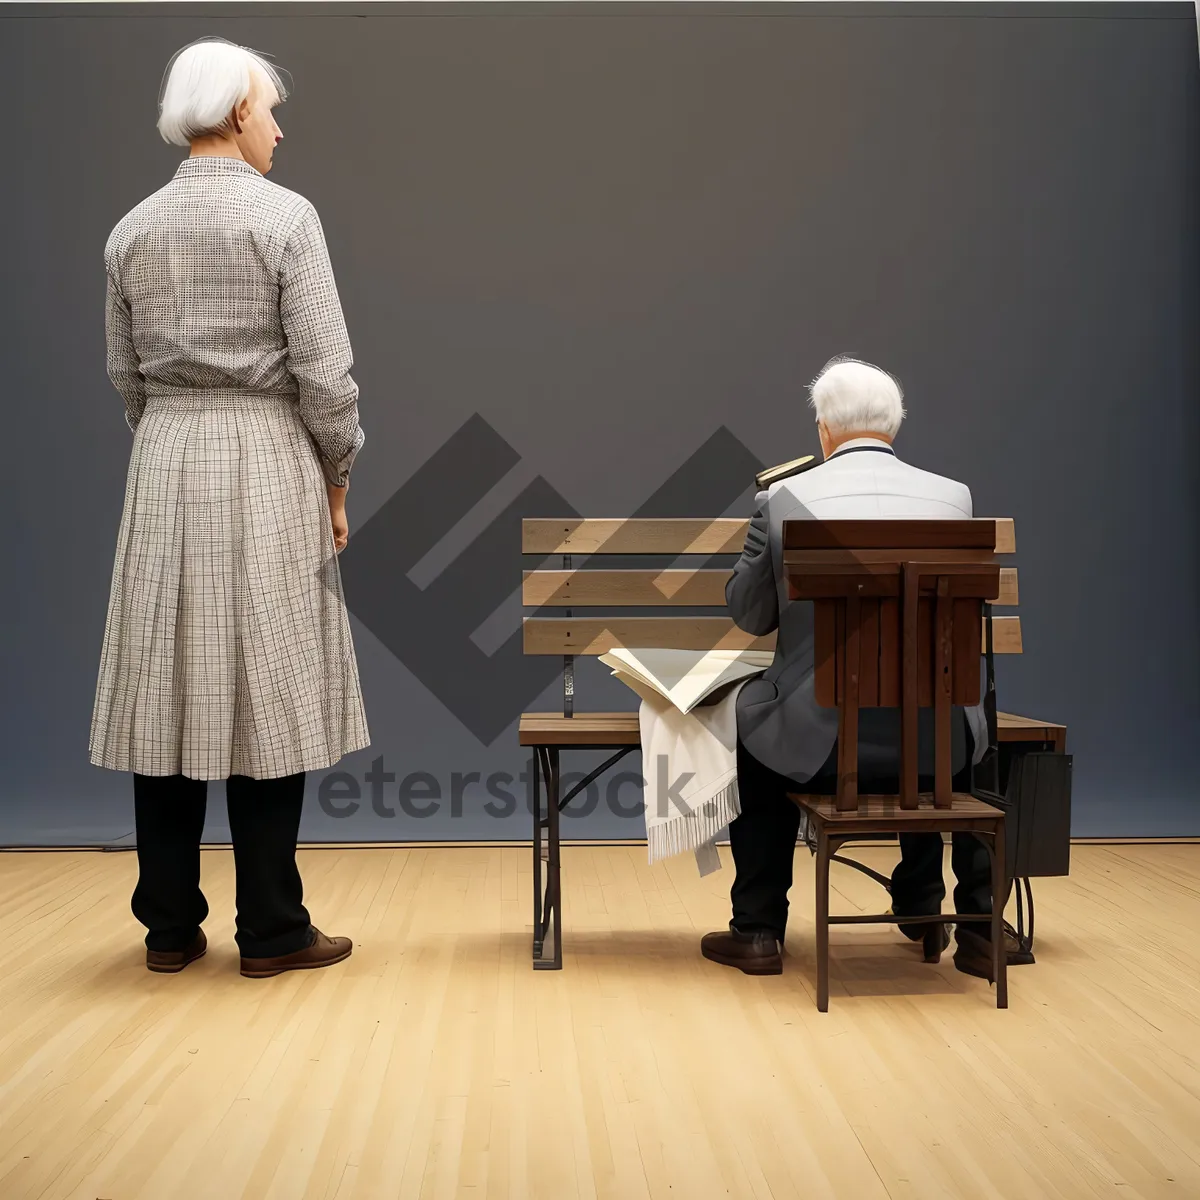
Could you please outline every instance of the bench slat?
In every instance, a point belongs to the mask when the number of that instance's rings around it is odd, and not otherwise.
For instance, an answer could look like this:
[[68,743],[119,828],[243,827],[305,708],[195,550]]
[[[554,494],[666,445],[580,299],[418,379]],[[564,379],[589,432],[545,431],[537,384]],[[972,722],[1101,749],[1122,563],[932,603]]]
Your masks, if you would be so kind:
[[595,553],[626,554],[741,553],[749,521],[735,518],[695,519],[590,519],[552,520],[527,518],[522,521],[522,553],[547,554],[590,554]]
[[1066,726],[1008,713],[997,712],[997,729],[998,741],[1002,743],[1023,742],[1052,742],[1057,753],[1066,753]]
[[616,746],[637,745],[640,741],[639,715],[637,711],[629,712],[609,712],[579,713],[569,718],[560,713],[523,713],[519,723],[519,745],[577,744],[593,746]]
[[717,649],[771,649],[774,645],[774,634],[758,639],[736,627],[729,617],[688,617],[540,618],[527,618],[524,622],[524,654],[601,655],[617,647],[657,647],[700,650]]
[[[667,569],[663,570],[540,570],[524,572],[521,603],[530,607],[667,606],[725,606],[725,585],[732,572],[725,569]],[[1014,606],[1018,603],[1017,568],[1001,568],[999,605]]]
[[[638,745],[640,738],[638,712],[586,712],[567,717],[560,713],[523,713],[519,722],[519,739],[521,745],[569,744],[603,746]],[[1065,738],[1065,726],[1007,713],[998,713],[997,728],[999,742],[1045,741],[1057,743]]]
[[[522,552],[528,554],[708,554],[741,552],[749,522],[738,518],[693,519],[689,518],[565,519],[527,518],[522,520]],[[1012,518],[987,518],[996,522],[996,554],[1015,554],[1015,528]]]
[[592,606],[725,606],[725,584],[732,572],[726,569],[667,569],[663,570],[584,570],[576,571],[544,570],[525,572],[521,601],[527,606],[587,607]]
[[[600,655],[618,647],[642,648],[655,647],[686,649],[770,649],[774,647],[775,634],[756,638],[736,627],[729,617],[694,617],[526,618],[523,623],[523,648],[525,654]],[[994,617],[995,652],[1001,654],[1022,654],[1020,618],[1016,616]]]

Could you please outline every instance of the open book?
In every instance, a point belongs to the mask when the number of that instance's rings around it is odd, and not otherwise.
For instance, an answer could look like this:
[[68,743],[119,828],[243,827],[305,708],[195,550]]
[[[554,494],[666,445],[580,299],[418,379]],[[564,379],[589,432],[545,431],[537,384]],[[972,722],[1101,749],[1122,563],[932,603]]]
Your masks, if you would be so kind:
[[612,669],[612,673],[642,698],[647,699],[647,692],[669,699],[681,712],[686,713],[725,686],[762,672],[773,662],[773,651],[755,650],[690,650],[655,648],[616,648],[598,658]]

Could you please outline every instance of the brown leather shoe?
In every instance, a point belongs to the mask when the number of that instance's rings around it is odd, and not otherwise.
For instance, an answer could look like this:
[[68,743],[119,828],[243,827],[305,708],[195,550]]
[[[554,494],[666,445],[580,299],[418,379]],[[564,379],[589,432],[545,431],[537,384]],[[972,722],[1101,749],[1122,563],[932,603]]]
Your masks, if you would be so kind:
[[[951,937],[949,925],[941,923],[897,925],[900,932],[909,940],[922,943],[923,962],[937,964],[940,960],[941,953],[949,947]],[[894,909],[888,908],[888,915],[894,915]]]
[[[953,959],[956,969],[964,973],[993,982],[992,955],[991,939],[959,924],[956,931],[956,948]],[[1006,930],[1003,934],[1003,948],[1007,958],[1007,965],[1012,965],[1014,956],[1019,953],[1020,948],[1014,935]]]
[[702,938],[701,951],[703,957],[719,964],[734,967],[749,975],[777,975],[782,973],[782,962],[778,939],[771,934],[759,932],[744,933],[732,928],[727,931],[708,933]]
[[191,945],[186,950],[169,952],[146,950],[146,965],[148,970],[158,973],[178,973],[191,963],[205,954],[207,949],[206,936],[201,929]]
[[264,978],[276,976],[286,971],[316,969],[339,963],[349,957],[352,951],[352,940],[345,937],[329,937],[314,928],[315,939],[310,946],[287,955],[267,958],[241,958],[241,975],[250,978]]

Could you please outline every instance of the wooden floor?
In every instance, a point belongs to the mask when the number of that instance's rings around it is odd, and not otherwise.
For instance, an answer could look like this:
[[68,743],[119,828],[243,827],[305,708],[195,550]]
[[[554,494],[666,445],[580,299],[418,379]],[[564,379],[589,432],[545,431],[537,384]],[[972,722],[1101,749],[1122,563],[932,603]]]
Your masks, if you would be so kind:
[[[0,855],[0,1199],[285,1200],[469,1197],[701,1200],[711,1197],[959,1199],[1200,1197],[1200,845],[1077,847],[1071,879],[1038,882],[1039,964],[1010,972],[1011,1009],[996,1011],[988,984],[921,961],[890,927],[835,929],[831,1012],[813,1007],[811,860],[799,853],[793,934],[783,977],[752,979],[699,958],[698,934],[725,923],[730,870],[701,880],[687,858],[649,869],[643,847],[570,848],[564,851],[567,917],[566,970],[535,974],[529,966],[530,856],[525,849],[315,850],[301,854],[314,920],[357,941],[353,959],[331,970],[255,982],[239,978],[231,937],[232,865],[228,852],[205,852],[211,953],[178,977],[148,974],[128,901],[136,864],[131,854],[39,853]],[[875,909],[881,895],[866,878],[834,866],[841,909]],[[881,866],[894,852],[877,846],[862,856]]]

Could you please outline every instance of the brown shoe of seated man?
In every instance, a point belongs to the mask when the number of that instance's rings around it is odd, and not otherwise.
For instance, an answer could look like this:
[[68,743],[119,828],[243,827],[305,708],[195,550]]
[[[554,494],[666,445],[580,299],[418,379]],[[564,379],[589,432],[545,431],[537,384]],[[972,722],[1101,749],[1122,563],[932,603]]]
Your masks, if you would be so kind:
[[[961,972],[993,982],[992,957],[992,943],[990,938],[959,924],[956,928],[956,949],[954,955],[954,966]],[[1008,960],[1008,965],[1012,965],[1012,957],[1020,951],[1019,944],[1013,934],[1006,930],[1003,934],[1002,945]]]
[[[949,947],[951,940],[950,926],[944,925],[912,925],[899,927],[906,938],[912,941],[922,943],[926,962],[938,963],[941,953]],[[1020,952],[1020,947],[1014,934],[1006,930],[1004,934],[1004,945],[1009,958],[1009,965],[1014,965],[1013,958]],[[984,941],[984,950],[990,964],[990,939],[970,930],[968,937]],[[980,977],[990,977],[986,974]]]
[[[911,941],[923,942],[927,956],[937,942],[941,942],[940,950],[948,949],[951,938],[949,925],[934,927],[923,925],[903,925],[898,927],[903,935]],[[1009,957],[1009,965],[1014,965],[1013,958],[1020,953],[1020,946],[1014,933],[1006,929],[1003,935],[1005,949]],[[990,963],[990,938],[968,929],[968,939],[984,942],[983,948]],[[939,939],[933,930],[938,928],[942,931]]]
[[741,932],[731,925],[729,930],[709,933],[702,938],[701,949],[703,957],[719,964],[734,967],[749,975],[776,975],[782,973],[782,962],[779,942],[774,935],[764,932]]
[[287,955],[265,958],[241,957],[241,975],[250,978],[269,978],[288,971],[317,969],[338,963],[349,957],[352,951],[352,940],[345,937],[329,937],[313,927],[314,939],[309,946]]
[[189,947],[180,951],[146,951],[146,965],[148,970],[158,973],[178,973],[191,963],[205,954],[207,947],[206,935],[201,929]]

